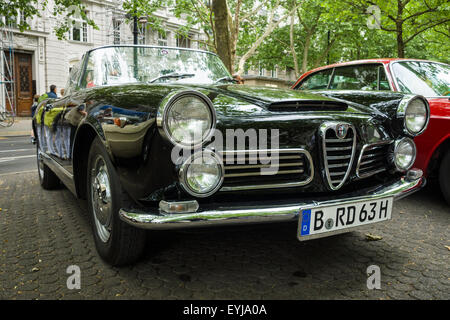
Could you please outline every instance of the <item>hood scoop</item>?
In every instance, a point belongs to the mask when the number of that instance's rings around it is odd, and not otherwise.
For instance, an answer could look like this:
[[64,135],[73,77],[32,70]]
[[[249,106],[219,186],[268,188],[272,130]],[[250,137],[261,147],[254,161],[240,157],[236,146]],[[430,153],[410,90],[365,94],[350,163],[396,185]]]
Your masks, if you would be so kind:
[[323,101],[301,100],[289,100],[285,101],[281,101],[272,103],[268,106],[269,111],[280,112],[289,112],[312,111],[346,111],[348,107],[347,103],[336,101]]

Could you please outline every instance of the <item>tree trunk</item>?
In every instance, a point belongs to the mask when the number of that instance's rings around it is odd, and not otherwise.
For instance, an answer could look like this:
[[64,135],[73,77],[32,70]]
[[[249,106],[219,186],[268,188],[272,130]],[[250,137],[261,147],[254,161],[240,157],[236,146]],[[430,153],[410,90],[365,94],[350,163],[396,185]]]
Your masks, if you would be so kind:
[[234,72],[234,68],[232,56],[232,42],[230,21],[232,21],[226,0],[213,0],[212,4],[214,16],[214,24],[216,33],[217,53],[231,74]]
[[294,37],[294,23],[295,13],[292,13],[291,17],[290,32],[290,46],[291,52],[293,56],[294,67],[295,73],[295,77],[298,78],[300,74],[299,73],[298,63],[297,54],[295,50]]
[[309,49],[312,35],[308,32],[305,40],[303,53],[302,70],[301,69],[302,74],[306,72],[307,70],[308,61]]
[[401,23],[397,23],[396,27],[397,33],[397,52],[398,58],[404,58],[405,56],[405,46],[403,36],[403,26]]

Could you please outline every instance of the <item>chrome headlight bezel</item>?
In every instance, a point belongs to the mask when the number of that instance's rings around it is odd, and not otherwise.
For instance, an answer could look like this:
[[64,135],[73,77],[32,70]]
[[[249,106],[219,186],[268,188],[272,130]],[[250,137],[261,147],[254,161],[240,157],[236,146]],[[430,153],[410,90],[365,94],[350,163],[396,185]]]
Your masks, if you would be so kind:
[[[419,135],[423,133],[426,129],[428,125],[430,117],[430,109],[429,104],[426,98],[422,96],[418,95],[409,95],[402,99],[397,109],[397,118],[403,119],[403,129],[404,133],[410,136],[414,137]],[[425,108],[426,115],[426,119],[424,124],[420,131],[415,132],[411,130],[407,125],[407,119],[406,117],[408,108],[411,106],[411,103],[417,101],[415,100],[420,100],[423,104]]]
[[[395,141],[394,147],[393,162],[397,170],[398,171],[402,172],[406,172],[408,170],[414,165],[416,158],[417,153],[417,149],[413,139],[406,137],[400,139]],[[408,165],[409,166],[403,167],[399,166],[397,162],[397,153],[400,146],[400,145],[404,143],[408,143],[412,146],[413,152],[412,158]]]
[[[180,184],[183,190],[192,196],[199,198],[204,198],[210,196],[215,193],[221,188],[224,181],[225,175],[225,171],[223,163],[221,158],[217,154],[210,150],[204,150],[195,153],[190,157],[184,161],[180,168],[178,173],[179,177]],[[207,192],[200,193],[190,187],[187,176],[190,165],[200,157],[209,157],[215,161],[219,167],[220,176],[216,184],[210,188]]]
[[[200,92],[193,90],[184,90],[182,91],[173,92],[163,99],[158,109],[156,120],[159,131],[163,137],[174,145],[186,149],[195,149],[200,147],[206,143],[212,136],[216,127],[216,112],[210,99],[205,95]],[[192,97],[193,99],[197,99],[207,107],[210,114],[211,123],[200,141],[194,141],[194,143],[184,143],[181,141],[177,141],[172,135],[168,127],[168,119],[171,108],[175,103],[181,99],[188,97]]]

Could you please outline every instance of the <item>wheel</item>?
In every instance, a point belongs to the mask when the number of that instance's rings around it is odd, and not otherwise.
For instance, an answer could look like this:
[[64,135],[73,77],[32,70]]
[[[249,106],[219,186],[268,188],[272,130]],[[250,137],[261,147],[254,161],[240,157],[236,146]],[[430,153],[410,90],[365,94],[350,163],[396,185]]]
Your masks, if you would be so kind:
[[44,164],[43,160],[43,156],[38,143],[37,145],[36,143],[37,157],[37,162],[38,172],[40,184],[44,189],[49,190],[55,189],[59,187],[60,185],[60,180],[55,174],[48,166]]
[[93,142],[90,149],[88,159],[87,190],[88,206],[96,247],[99,254],[105,261],[114,266],[125,265],[136,261],[142,254],[145,244],[146,233],[145,230],[135,228],[122,221],[119,217],[119,212],[120,208],[129,206],[131,202],[127,194],[122,190],[119,179],[116,173],[100,138],[96,137]]
[[442,160],[440,164],[439,173],[439,182],[442,194],[449,205],[450,205],[450,150],[447,150],[447,151]]

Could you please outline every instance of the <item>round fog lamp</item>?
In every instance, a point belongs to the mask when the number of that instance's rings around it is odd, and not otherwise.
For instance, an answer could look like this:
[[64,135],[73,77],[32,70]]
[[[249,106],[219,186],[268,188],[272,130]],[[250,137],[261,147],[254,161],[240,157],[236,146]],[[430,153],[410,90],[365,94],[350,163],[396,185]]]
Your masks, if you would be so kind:
[[404,138],[397,141],[395,146],[394,153],[394,162],[397,169],[401,171],[405,171],[411,168],[414,163],[416,156],[416,149],[415,144],[413,140],[408,138]]
[[224,177],[223,166],[219,157],[211,152],[206,151],[202,152],[199,152],[195,154],[183,164],[180,170],[180,178],[181,184],[186,191],[190,194],[197,197],[206,197],[212,194],[218,190],[222,184]]

